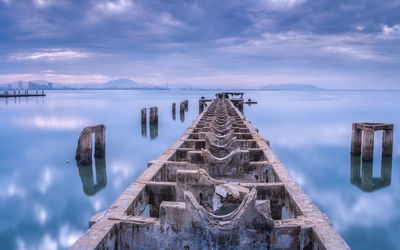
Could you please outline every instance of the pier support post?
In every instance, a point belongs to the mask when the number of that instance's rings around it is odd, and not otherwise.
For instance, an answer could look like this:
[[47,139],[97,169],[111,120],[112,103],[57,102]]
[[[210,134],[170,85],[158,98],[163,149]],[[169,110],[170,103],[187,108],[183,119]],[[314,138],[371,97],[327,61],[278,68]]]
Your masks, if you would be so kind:
[[95,152],[94,156],[100,158],[105,157],[105,126],[101,124],[102,125],[90,126],[83,129],[80,135],[77,148],[75,157],[78,163],[85,165],[92,163],[93,141],[92,136],[93,132],[95,135]]
[[[393,146],[393,131],[394,127],[393,124],[387,123],[372,123],[358,122],[358,123],[352,123],[351,155],[360,155],[362,152],[362,161],[369,161],[373,160],[374,140],[374,132],[377,130],[383,130],[382,139],[382,156],[392,156]],[[362,146],[362,151],[360,150]]]
[[150,107],[149,118],[150,125],[151,124],[158,122],[158,107]]
[[201,114],[203,112],[204,108],[205,105],[203,100],[201,98],[199,101],[199,114]]
[[174,121],[176,118],[176,103],[173,103],[172,106],[172,117]]
[[99,125],[93,128],[95,136],[95,152],[94,156],[97,158],[100,158],[105,157],[105,144],[106,134],[106,130],[104,125]]
[[180,112],[183,112],[188,111],[188,100],[186,100],[180,103]]
[[352,130],[351,147],[351,154],[356,155],[360,155],[361,153],[362,132],[362,130],[357,128],[357,123],[353,123],[352,126]]
[[78,144],[76,152],[76,157],[75,157],[78,163],[85,165],[93,163],[92,162],[92,146],[93,142],[92,139],[92,134],[90,130],[85,128],[81,133],[78,142]]
[[141,121],[142,125],[144,123],[145,125],[147,121],[146,108],[142,108],[141,111]]
[[383,131],[382,138],[382,155],[385,156],[392,156],[393,146],[393,129],[387,129]]
[[172,106],[172,112],[175,113],[176,111],[176,103],[173,103]]
[[373,159],[374,141],[374,129],[372,128],[365,128],[363,134],[363,145],[362,160],[366,161],[370,161]]

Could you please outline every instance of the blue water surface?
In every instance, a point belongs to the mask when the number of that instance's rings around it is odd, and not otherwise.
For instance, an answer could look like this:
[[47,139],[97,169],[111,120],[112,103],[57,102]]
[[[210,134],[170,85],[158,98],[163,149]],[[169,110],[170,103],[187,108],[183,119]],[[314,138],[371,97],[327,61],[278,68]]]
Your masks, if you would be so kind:
[[[146,168],[149,160],[155,159],[177,139],[198,115],[198,100],[201,96],[213,97],[215,93],[207,91],[147,91],[143,90],[117,91],[49,91],[47,97],[0,99],[0,249],[67,249],[88,229],[88,221],[94,214],[107,208]],[[244,114],[259,131],[262,136],[270,140],[272,148],[293,176],[320,209],[327,214],[335,227],[352,249],[400,249],[398,238],[400,234],[400,176],[399,166],[400,146],[400,135],[397,130],[400,126],[400,91],[261,91],[248,91],[244,97],[258,101],[258,105],[244,106]],[[381,160],[381,131],[375,134],[375,152],[373,164],[364,164],[350,157],[351,124],[355,121],[386,122],[395,123],[393,158]],[[104,162],[93,163],[93,169],[78,168],[74,160],[78,137],[83,127],[101,123],[106,126],[106,157]],[[158,131],[150,136],[150,127],[143,135],[140,120],[140,109],[158,105],[159,119]],[[189,99],[189,109],[182,120],[178,111],[174,120],[171,113],[171,105],[175,101],[179,110],[179,102]],[[371,172],[373,178],[361,178]]]

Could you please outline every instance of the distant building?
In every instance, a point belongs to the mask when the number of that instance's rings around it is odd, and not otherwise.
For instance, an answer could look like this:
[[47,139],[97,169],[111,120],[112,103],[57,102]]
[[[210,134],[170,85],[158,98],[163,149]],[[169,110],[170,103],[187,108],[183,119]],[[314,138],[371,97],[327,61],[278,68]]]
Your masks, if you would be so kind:
[[38,87],[39,85],[35,83],[31,82],[29,82],[29,86],[28,89],[33,89],[31,90],[38,89]]
[[53,89],[53,83],[49,82],[47,85],[48,90],[49,89]]
[[8,89],[11,90],[12,90],[12,85],[10,84],[8,84]]
[[22,90],[22,81],[19,81],[18,84],[18,89],[21,90]]

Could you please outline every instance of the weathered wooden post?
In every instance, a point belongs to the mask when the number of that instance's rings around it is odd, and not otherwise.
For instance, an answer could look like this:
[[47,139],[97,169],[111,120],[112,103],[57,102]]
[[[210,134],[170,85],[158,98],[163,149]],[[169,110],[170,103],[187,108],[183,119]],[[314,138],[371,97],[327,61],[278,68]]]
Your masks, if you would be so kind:
[[353,123],[352,126],[352,130],[351,147],[351,154],[356,155],[357,155],[361,154],[361,150],[362,134],[362,130],[357,128],[357,123]]
[[77,148],[75,157],[78,163],[85,165],[93,163],[92,162],[93,143],[92,134],[95,133],[95,152],[94,156],[100,158],[105,156],[105,125],[97,125],[95,126],[89,126],[83,129],[80,135]]
[[141,123],[144,124],[142,123],[146,124],[147,120],[146,108],[142,108],[141,111]]
[[158,107],[150,107],[150,111],[149,118],[150,124],[158,122]]

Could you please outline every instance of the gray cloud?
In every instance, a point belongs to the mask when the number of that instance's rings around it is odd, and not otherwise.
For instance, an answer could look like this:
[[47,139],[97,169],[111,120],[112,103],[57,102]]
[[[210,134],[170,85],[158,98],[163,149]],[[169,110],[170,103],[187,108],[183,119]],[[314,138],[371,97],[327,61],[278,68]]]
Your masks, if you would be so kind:
[[400,8],[398,1],[333,1],[280,0],[189,1],[128,0],[68,1],[41,0],[23,1],[1,0],[0,5],[0,48],[3,52],[0,56],[0,74],[18,77],[26,74],[42,76],[41,72],[51,70],[53,75],[102,75],[110,78],[121,77],[156,83],[178,81],[210,85],[214,81],[228,86],[233,78],[253,86],[289,81],[310,83],[325,86],[343,86],[342,79],[351,79],[353,88],[375,88],[377,83],[371,79],[390,79],[377,87],[396,88],[399,62],[400,19],[398,15]]

